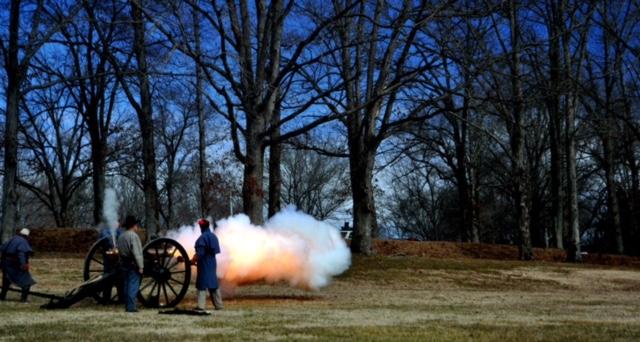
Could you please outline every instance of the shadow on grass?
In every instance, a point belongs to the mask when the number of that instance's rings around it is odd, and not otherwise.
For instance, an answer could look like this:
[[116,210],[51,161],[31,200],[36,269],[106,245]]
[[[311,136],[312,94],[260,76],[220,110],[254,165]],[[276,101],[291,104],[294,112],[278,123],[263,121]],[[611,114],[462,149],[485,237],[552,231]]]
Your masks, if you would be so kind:
[[323,300],[324,298],[320,296],[291,295],[275,295],[253,294],[242,294],[240,295],[236,295],[225,300],[225,302],[231,302],[254,301],[269,301],[267,302],[276,301],[298,301],[302,302]]

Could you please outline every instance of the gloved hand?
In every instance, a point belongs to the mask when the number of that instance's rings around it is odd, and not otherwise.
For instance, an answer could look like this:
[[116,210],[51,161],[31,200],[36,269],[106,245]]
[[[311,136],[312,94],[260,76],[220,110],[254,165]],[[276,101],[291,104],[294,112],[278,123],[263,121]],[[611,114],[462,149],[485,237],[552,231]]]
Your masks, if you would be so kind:
[[28,272],[30,268],[30,264],[28,263],[26,263],[22,265],[21,268],[24,271]]

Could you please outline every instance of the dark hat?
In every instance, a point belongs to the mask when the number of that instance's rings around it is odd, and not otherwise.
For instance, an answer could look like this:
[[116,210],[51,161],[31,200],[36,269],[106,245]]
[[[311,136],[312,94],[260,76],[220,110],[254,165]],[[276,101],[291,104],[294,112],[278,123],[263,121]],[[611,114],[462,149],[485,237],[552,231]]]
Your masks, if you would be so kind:
[[205,230],[209,229],[210,225],[210,222],[207,220],[203,218],[202,218],[198,220],[198,224],[199,224],[201,230]]
[[140,225],[140,221],[134,216],[129,215],[129,216],[126,217],[124,223],[124,227],[127,229],[129,229],[136,225]]

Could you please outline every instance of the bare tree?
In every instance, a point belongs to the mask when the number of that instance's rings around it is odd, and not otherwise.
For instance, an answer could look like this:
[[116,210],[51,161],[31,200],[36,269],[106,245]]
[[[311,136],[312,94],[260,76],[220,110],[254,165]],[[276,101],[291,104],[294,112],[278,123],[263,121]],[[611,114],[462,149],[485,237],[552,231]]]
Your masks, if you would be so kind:
[[[623,88],[624,80],[620,79],[617,71],[623,61],[625,47],[620,40],[614,40],[609,32],[603,29],[600,45],[602,52],[599,56],[594,54],[590,55],[586,65],[587,69],[589,87],[582,103],[595,125],[595,130],[601,141],[602,152],[599,161],[603,170],[606,189],[609,227],[612,229],[606,233],[616,253],[624,253],[624,243],[618,195],[619,186],[616,174],[618,169],[619,158],[618,153],[620,149],[617,143],[616,135],[620,128],[620,123],[617,112],[624,113],[619,97]],[[606,26],[622,35],[625,30],[626,22],[614,23],[615,17],[630,9],[615,2],[603,1],[597,5],[598,15]]]
[[354,225],[354,231],[351,248],[354,253],[372,254],[372,238],[377,226],[372,180],[376,154],[383,141],[405,127],[433,115],[428,109],[433,102],[427,100],[420,103],[407,103],[404,93],[422,72],[432,67],[429,61],[413,55],[413,49],[416,38],[429,19],[445,6],[430,8],[426,1],[416,5],[409,1],[393,6],[382,1],[369,2],[363,1],[351,10],[344,1],[333,1],[334,13],[340,13],[347,10],[348,14],[338,20],[331,37],[339,48],[332,58],[345,87],[343,100],[331,104],[331,109],[345,116],[341,121],[346,131],[350,170]]
[[[263,222],[263,206],[264,190],[263,181],[265,149],[332,120],[337,117],[316,112],[305,116],[308,110],[338,86],[334,83],[327,89],[319,90],[318,84],[328,85],[332,82],[328,75],[318,70],[320,59],[327,54],[316,44],[327,29],[343,12],[316,20],[307,13],[314,13],[313,7],[306,8],[292,1],[258,1],[253,5],[245,0],[226,0],[207,3],[191,1],[186,2],[200,13],[218,41],[199,55],[180,27],[176,28],[156,18],[153,23],[172,43],[173,47],[193,58],[200,67],[208,83],[218,96],[207,94],[207,98],[216,112],[226,118],[230,125],[230,131],[236,157],[244,165],[243,184],[243,209],[254,223]],[[312,24],[294,32],[292,25],[284,25],[291,20],[304,21]],[[179,6],[173,5],[168,6],[180,23],[185,22],[181,18]],[[287,101],[287,95],[295,90],[294,100]],[[153,18],[154,14],[148,13],[148,17]]]
[[[0,47],[4,60],[4,66],[8,81],[6,95],[6,99],[4,143],[4,168],[2,210],[2,223],[0,235],[0,241],[4,241],[11,237],[15,228],[16,221],[17,193],[18,146],[19,104],[21,99],[28,90],[25,86],[25,82],[29,75],[29,68],[32,59],[36,54],[60,28],[63,23],[75,15],[80,7],[65,8],[61,5],[46,3],[42,0],[37,1],[33,10],[28,13],[22,11],[23,3],[19,0],[13,0],[11,4],[9,14],[8,38],[0,37]],[[28,23],[29,32],[22,32],[21,21]]]
[[387,225],[393,227],[398,237],[425,241],[436,240],[459,240],[460,232],[443,229],[447,222],[447,215],[445,201],[448,188],[436,185],[441,177],[438,173],[437,167],[414,160],[409,159],[394,166],[392,171],[393,177],[391,184],[393,190],[386,202],[386,208],[382,215]]
[[[194,63],[195,71],[195,100],[198,117],[198,172],[200,187],[199,193],[200,197],[199,203],[201,215],[206,216],[209,212],[209,206],[207,202],[206,183],[207,174],[206,169],[207,162],[206,155],[206,142],[205,129],[206,131],[204,100],[204,84],[205,80],[203,75],[202,66],[198,63]],[[194,56],[196,60],[202,59],[201,36],[201,20],[199,12],[195,8],[192,9],[193,23],[194,49]]]
[[280,142],[280,131],[279,122],[281,114],[280,108],[278,107],[272,118],[272,127],[274,127],[269,140],[273,141],[269,148],[269,163],[268,168],[269,172],[268,205],[268,216],[270,217],[276,214],[281,208],[282,186],[283,178],[281,166],[282,162],[282,142]]
[[[126,65],[123,69],[110,51],[110,60],[118,73],[119,81],[130,103],[137,115],[142,139],[142,160],[144,173],[143,184],[143,189],[145,197],[145,227],[149,237],[156,235],[159,231],[159,214],[154,134],[154,127],[152,111],[151,91],[149,81],[149,74],[146,50],[146,31],[142,3],[136,0],[129,1],[133,31],[132,52],[135,62],[135,73],[139,95],[135,96],[132,88],[125,78]],[[106,37],[103,31],[100,37],[104,43]]]
[[42,90],[34,93],[23,107],[26,114],[26,118],[21,126],[24,133],[25,144],[24,148],[27,155],[27,164],[29,172],[18,180],[19,185],[30,191],[48,208],[55,220],[56,226],[61,227],[71,227],[73,223],[71,213],[74,197],[89,176],[88,162],[85,149],[86,145],[83,141],[85,137],[85,131],[81,116],[71,104],[70,94],[60,86],[55,88]]
[[553,225],[555,247],[562,249],[564,232],[564,201],[565,197],[563,185],[562,142],[563,122],[561,112],[562,86],[563,80],[561,79],[563,66],[561,49],[563,28],[565,24],[563,19],[566,0],[548,0],[544,5],[546,26],[549,45],[548,53],[549,67],[547,90],[547,95],[545,101],[549,118],[551,169],[551,190]]
[[284,204],[291,204],[320,220],[330,219],[349,199],[348,175],[345,171],[348,166],[344,159],[325,156],[315,152],[311,152],[295,149],[285,149],[280,167],[282,167],[282,195],[281,199]]
[[158,106],[158,121],[156,126],[158,141],[158,146],[165,150],[160,153],[161,175],[160,179],[164,185],[159,191],[165,194],[166,202],[159,211],[164,220],[166,229],[175,228],[175,208],[174,204],[176,196],[175,192],[180,190],[181,178],[185,177],[186,172],[185,167],[193,154],[192,152],[194,139],[189,139],[189,129],[194,126],[198,109],[189,103],[192,98],[188,98],[185,103],[178,99],[180,94],[173,92],[174,99],[163,99]]
[[[459,237],[465,241],[480,242],[478,223],[478,203],[474,200],[479,187],[474,176],[475,163],[473,155],[478,146],[473,140],[472,130],[483,132],[474,124],[479,116],[477,106],[481,102],[474,97],[476,79],[479,72],[483,71],[486,58],[482,55],[486,45],[486,19],[479,19],[473,22],[466,17],[468,9],[454,16],[446,17],[438,22],[431,34],[440,51],[441,68],[430,70],[429,74],[434,81],[428,91],[437,93],[442,99],[437,105],[443,113],[443,120],[427,125],[415,125],[410,132],[412,136],[403,148],[409,152],[416,147],[427,147],[432,146],[437,154],[451,170],[458,197],[457,205],[460,219]],[[427,133],[432,129],[437,130],[434,134]],[[412,145],[415,141],[419,145]]]
[[[568,202],[568,220],[570,239],[567,256],[567,260],[578,262],[582,260],[581,251],[581,235],[578,202],[578,183],[576,160],[576,143],[577,137],[576,118],[579,102],[579,96],[582,79],[582,71],[588,44],[587,39],[589,32],[589,22],[594,10],[593,4],[589,2],[583,14],[577,10],[573,12],[561,12],[569,6],[565,2],[560,9],[560,15],[564,18],[561,32],[562,36],[562,50],[564,62],[563,74],[565,79],[570,80],[568,93],[564,100],[565,118],[565,153],[567,161],[566,171]],[[579,28],[577,47],[572,53],[572,35],[575,28]],[[573,13],[570,17],[569,13]]]
[[[108,51],[122,35],[122,28],[117,25],[123,6],[113,8],[100,2],[82,1],[83,11],[79,14],[77,19],[64,26],[61,31],[63,39],[60,43],[64,45],[70,59],[71,68],[52,68],[46,59],[39,62],[39,66],[51,74],[56,74],[63,83],[67,86],[75,103],[75,107],[82,115],[83,122],[87,129],[91,143],[91,155],[93,198],[93,220],[95,225],[101,222],[103,212],[102,207],[105,188],[108,157],[114,153],[109,151],[108,141],[113,131],[113,117],[118,87],[114,75],[114,68],[109,64]],[[105,36],[101,40],[97,33],[98,29]]]

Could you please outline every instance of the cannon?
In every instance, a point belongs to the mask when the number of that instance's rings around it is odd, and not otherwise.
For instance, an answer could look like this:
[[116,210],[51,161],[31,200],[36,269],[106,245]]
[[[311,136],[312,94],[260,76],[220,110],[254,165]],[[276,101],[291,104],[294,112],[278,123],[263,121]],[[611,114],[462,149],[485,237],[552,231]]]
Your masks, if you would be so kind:
[[[191,266],[187,252],[177,241],[167,238],[159,238],[151,241],[143,247],[144,269],[138,294],[139,301],[146,307],[173,307],[181,301],[187,292],[191,277]],[[83,275],[85,281],[103,277],[107,274],[113,274],[113,279],[104,283],[102,289],[91,294],[98,302],[116,302],[118,298],[118,291],[113,292],[109,285],[117,282],[120,275],[118,270],[110,271],[116,257],[109,254],[110,246],[106,237],[97,241],[90,249],[85,259]],[[106,298],[104,294],[112,294]]]
[[[183,299],[187,292],[191,278],[191,264],[186,250],[177,241],[167,238],[158,238],[152,240],[143,247],[144,269],[137,298],[143,306],[151,308],[167,308],[174,307]],[[83,273],[84,282],[69,291],[63,296],[59,296],[31,291],[31,295],[49,299],[49,303],[41,306],[46,309],[59,309],[66,308],[88,297],[93,297],[97,302],[105,304],[115,303],[119,301],[117,288],[122,278],[121,271],[118,266],[118,255],[111,252],[108,238],[104,237],[93,244],[85,258]],[[20,291],[15,289],[11,291]]]

